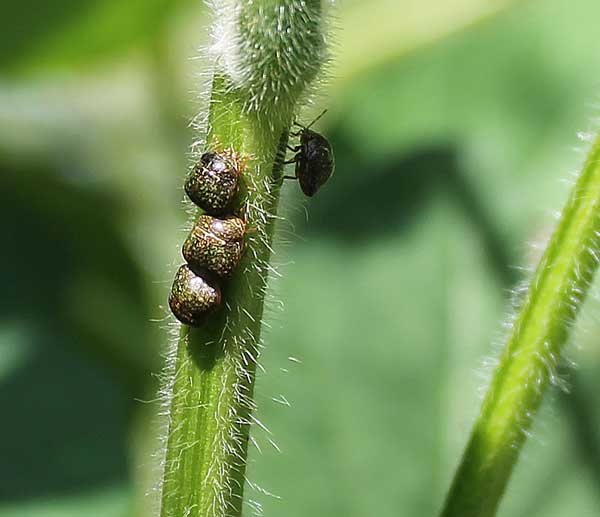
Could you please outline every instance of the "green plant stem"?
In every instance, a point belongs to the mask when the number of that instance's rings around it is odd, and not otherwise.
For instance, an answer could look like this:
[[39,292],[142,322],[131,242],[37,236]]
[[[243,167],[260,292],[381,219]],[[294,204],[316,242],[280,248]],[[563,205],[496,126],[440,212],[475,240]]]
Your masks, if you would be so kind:
[[245,111],[238,95],[229,89],[224,76],[216,76],[213,84],[207,148],[231,147],[248,159],[236,205],[236,212],[245,214],[250,228],[245,255],[235,275],[221,286],[227,307],[198,330],[183,326],[178,344],[169,414],[170,424],[168,435],[161,510],[161,517],[206,516],[239,516],[241,512],[249,426],[253,407],[252,399],[262,316],[273,230],[290,120],[275,126]]
[[236,517],[241,516],[249,430],[254,408],[253,390],[259,352],[264,299],[270,267],[271,245],[289,129],[298,103],[306,89],[314,80],[326,56],[325,24],[320,0],[216,0],[211,2],[215,14],[213,28],[217,43],[213,48],[216,68],[209,110],[207,150],[233,149],[245,165],[232,211],[247,221],[246,251],[233,276],[221,283],[223,306],[197,329],[182,327],[176,349],[169,357],[167,373],[168,421],[160,517]]
[[534,274],[518,315],[512,326],[508,341],[476,422],[441,515],[445,517],[485,517],[495,515],[510,476],[548,385],[556,380],[556,369],[573,321],[584,300],[597,267],[600,253],[600,137],[594,145],[578,180],[571,193],[558,225]]

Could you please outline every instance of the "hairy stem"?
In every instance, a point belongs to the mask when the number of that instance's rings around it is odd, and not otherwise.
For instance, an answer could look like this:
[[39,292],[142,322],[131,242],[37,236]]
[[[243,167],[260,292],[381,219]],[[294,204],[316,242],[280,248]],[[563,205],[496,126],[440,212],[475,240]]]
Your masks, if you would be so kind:
[[170,359],[171,371],[168,375],[169,423],[162,488],[161,517],[241,516],[249,429],[252,420],[254,382],[260,348],[260,335],[265,293],[270,267],[271,246],[289,130],[298,100],[323,61],[323,43],[320,0],[221,0],[215,3],[217,31],[220,38],[228,39],[228,46],[220,45],[209,110],[206,149],[231,148],[242,157],[245,167],[233,211],[246,219],[249,229],[246,239],[246,252],[234,275],[221,283],[224,307],[200,328],[182,327],[176,349]]
[[600,138],[598,138],[565,207],[558,225],[534,274],[518,315],[512,325],[507,344],[475,425],[465,452],[453,482],[441,515],[445,517],[483,517],[495,515],[510,476],[548,385],[556,380],[556,370],[573,321],[585,298],[600,259]]

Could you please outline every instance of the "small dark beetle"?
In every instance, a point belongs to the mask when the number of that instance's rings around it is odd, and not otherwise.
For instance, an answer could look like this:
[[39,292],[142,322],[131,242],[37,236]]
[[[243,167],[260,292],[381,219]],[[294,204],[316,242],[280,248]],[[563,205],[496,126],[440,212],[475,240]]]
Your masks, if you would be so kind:
[[238,189],[239,177],[243,168],[242,160],[231,148],[218,152],[210,151],[203,154],[200,160],[187,177],[184,187],[186,193],[192,202],[210,214],[218,215],[227,211]]
[[331,146],[327,138],[309,128],[325,114],[326,110],[313,121],[307,127],[297,123],[294,123],[302,129],[290,135],[300,137],[300,145],[288,148],[297,153],[292,160],[288,161],[284,163],[295,163],[295,176],[284,176],[284,179],[297,179],[304,194],[311,198],[331,176],[334,171],[334,158]]
[[169,298],[169,305],[176,318],[181,322],[187,325],[197,327],[204,321],[204,317],[218,307],[221,302],[221,292],[218,285],[207,275],[198,275],[187,265],[182,265],[177,272],[175,278]]

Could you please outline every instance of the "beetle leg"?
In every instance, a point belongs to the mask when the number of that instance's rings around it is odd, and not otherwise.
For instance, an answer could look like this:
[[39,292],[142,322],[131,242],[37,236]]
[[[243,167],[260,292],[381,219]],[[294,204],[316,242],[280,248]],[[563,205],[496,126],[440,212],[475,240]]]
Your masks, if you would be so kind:
[[248,202],[246,202],[242,207],[239,212],[238,216],[247,224],[250,218],[250,207]]
[[301,147],[301,145],[299,145],[295,147],[293,147],[289,145],[287,145],[287,149],[291,151],[296,153],[296,152],[300,151]]
[[291,176],[285,175],[287,176],[283,176],[282,179],[287,180],[285,179],[297,180],[297,177],[295,176]]
[[254,235],[258,233],[258,227],[254,225],[250,226],[249,225],[246,229],[246,235]]

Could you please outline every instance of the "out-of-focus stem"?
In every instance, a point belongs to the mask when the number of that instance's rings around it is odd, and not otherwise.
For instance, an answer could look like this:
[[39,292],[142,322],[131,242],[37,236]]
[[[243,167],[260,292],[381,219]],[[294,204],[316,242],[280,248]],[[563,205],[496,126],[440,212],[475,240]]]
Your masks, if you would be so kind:
[[600,251],[600,137],[593,147],[565,208],[556,229],[538,266],[514,323],[499,365],[483,404],[482,409],[453,482],[441,515],[445,517],[486,517],[495,515],[497,508],[548,385],[555,380],[557,365],[574,319],[584,300],[599,263]]

